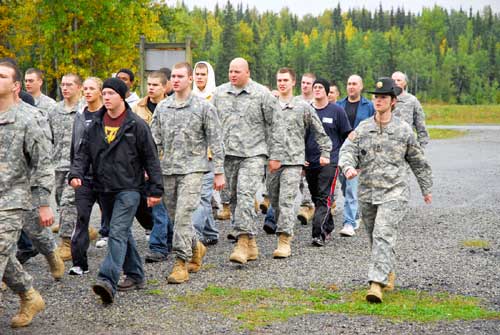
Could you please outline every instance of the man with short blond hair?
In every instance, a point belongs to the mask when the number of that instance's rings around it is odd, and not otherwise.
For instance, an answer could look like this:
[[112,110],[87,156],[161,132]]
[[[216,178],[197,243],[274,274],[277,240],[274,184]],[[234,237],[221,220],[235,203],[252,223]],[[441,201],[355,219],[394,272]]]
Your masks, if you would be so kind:
[[189,63],[176,63],[172,70],[171,78],[174,94],[160,103],[156,109],[151,126],[154,139],[159,150],[163,154],[161,163],[165,193],[163,202],[171,219],[174,223],[173,252],[176,258],[175,265],[167,279],[168,283],[175,284],[183,283],[189,280],[189,272],[198,272],[201,268],[203,258],[206,252],[206,248],[197,238],[192,221],[192,215],[200,203],[200,195],[203,177],[210,169],[207,151],[209,145],[213,154],[213,169],[215,173],[213,187],[217,190],[221,190],[225,185],[224,172],[224,154],[221,129],[219,119],[213,106],[204,99],[192,94],[193,71]]

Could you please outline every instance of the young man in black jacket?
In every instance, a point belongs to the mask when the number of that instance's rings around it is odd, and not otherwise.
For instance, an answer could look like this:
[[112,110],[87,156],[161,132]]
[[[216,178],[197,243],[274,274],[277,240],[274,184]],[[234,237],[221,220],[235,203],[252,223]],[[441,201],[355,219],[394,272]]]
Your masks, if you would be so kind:
[[[108,252],[100,268],[97,282],[92,289],[102,300],[104,304],[112,303],[117,289],[121,291],[143,288],[145,283],[142,261],[136,248],[132,233],[132,224],[140,199],[140,194],[143,190],[147,195],[147,204],[151,207],[159,203],[163,192],[163,186],[160,165],[155,144],[148,126],[142,119],[132,112],[125,100],[127,88],[123,82],[115,77],[104,81],[102,93],[104,105],[97,113],[91,125],[86,129],[81,146],[72,163],[70,174],[68,179],[72,187],[77,188],[81,186],[83,178],[91,165],[95,189],[99,194],[103,215],[111,218],[108,245]],[[118,283],[122,267],[126,277],[122,283]],[[145,183],[146,176],[150,181]]]

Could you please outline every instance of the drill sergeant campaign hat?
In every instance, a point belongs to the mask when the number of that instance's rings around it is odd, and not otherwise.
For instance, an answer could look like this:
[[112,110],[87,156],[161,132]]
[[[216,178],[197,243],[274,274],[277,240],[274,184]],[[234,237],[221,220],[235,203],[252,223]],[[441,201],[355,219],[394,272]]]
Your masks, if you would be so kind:
[[382,77],[377,80],[377,81],[375,85],[375,90],[371,91],[367,91],[367,93],[377,94],[384,95],[389,95],[395,97],[396,97],[400,94],[402,90],[397,86],[392,78],[386,77]]

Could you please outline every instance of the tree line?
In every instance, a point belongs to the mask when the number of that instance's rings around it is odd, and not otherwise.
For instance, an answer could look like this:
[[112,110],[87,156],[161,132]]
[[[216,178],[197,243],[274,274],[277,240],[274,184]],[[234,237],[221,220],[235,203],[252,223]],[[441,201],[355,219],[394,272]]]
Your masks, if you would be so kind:
[[45,70],[49,91],[55,92],[57,78],[68,72],[106,77],[121,67],[137,68],[139,35],[144,34],[148,41],[183,42],[190,35],[194,43],[193,60],[206,60],[214,65],[218,85],[227,81],[227,68],[231,59],[238,56],[246,58],[251,66],[252,78],[271,87],[275,86],[275,71],[284,65],[294,68],[298,74],[311,72],[337,83],[343,90],[348,75],[355,73],[363,77],[366,87],[372,87],[377,77],[388,76],[396,70],[405,72],[409,79],[409,90],[425,102],[439,102],[469,104],[500,103],[500,18],[489,6],[475,12],[471,9],[448,10],[438,6],[423,8],[418,14],[401,8],[384,9],[381,4],[375,12],[364,9],[342,9],[340,4],[316,16],[310,15],[298,16],[285,7],[279,13],[227,3],[213,8],[189,8],[181,2],[174,6],[156,1],[109,0],[104,2],[56,0],[0,1],[0,56],[16,57],[22,68],[35,66]]

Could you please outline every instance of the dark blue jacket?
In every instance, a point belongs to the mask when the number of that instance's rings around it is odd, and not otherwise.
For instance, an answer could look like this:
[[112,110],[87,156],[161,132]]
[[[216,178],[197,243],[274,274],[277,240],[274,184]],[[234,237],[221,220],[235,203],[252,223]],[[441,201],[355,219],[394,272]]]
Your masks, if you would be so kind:
[[[375,113],[374,107],[372,102],[362,96],[357,110],[356,117],[353,127],[354,130],[357,126],[358,126],[360,122],[374,115]],[[337,102],[335,102],[345,110],[347,102],[347,97]]]

